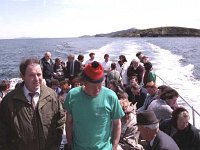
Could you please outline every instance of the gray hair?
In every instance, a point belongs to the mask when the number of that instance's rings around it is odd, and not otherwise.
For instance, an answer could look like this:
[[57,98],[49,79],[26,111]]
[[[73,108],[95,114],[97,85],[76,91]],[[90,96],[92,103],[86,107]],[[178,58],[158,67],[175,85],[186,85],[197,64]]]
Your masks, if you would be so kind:
[[152,130],[158,129],[159,127],[159,123],[155,123],[155,124],[146,125],[142,125],[142,127],[151,129]]
[[70,53],[66,56],[69,58],[74,58],[76,56],[74,54]]
[[51,52],[48,51],[44,53],[44,56],[50,56],[51,58]]

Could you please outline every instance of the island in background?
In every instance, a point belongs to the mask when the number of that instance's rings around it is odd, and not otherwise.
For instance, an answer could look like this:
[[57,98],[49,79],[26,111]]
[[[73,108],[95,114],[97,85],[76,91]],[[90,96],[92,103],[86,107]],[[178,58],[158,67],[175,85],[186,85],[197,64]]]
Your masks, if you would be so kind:
[[139,29],[133,28],[125,30],[118,31],[104,34],[96,34],[95,37],[200,37],[200,29],[191,28],[179,27],[157,27],[157,28]]

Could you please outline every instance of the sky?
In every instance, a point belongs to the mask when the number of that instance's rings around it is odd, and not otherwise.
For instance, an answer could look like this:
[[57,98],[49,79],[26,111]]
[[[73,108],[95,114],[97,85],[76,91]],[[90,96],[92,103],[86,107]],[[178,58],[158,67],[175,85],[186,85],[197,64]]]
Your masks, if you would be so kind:
[[153,27],[170,26],[174,26],[194,28],[200,29],[200,0],[0,0],[0,39],[14,38],[27,37],[40,38],[75,37],[86,35],[93,35],[101,33],[107,33],[131,28],[144,29]]

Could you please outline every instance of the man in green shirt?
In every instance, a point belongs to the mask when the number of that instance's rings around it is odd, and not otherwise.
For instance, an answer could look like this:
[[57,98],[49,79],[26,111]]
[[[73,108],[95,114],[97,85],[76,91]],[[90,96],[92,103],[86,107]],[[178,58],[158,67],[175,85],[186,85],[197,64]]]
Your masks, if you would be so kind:
[[119,103],[119,101],[115,93],[109,89],[101,85],[104,79],[103,68],[100,63],[95,61],[87,65],[84,69],[82,75],[83,82],[83,86],[74,88],[68,92],[64,105],[67,112],[66,130],[68,143],[68,148],[74,150],[117,150],[117,146],[119,141],[121,130],[121,118],[125,115]]

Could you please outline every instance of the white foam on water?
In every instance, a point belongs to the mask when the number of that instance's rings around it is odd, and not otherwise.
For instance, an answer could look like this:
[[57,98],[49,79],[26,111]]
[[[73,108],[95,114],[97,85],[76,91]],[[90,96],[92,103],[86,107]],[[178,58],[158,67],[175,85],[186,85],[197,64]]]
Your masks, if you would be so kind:
[[15,87],[17,83],[21,83],[23,80],[20,78],[14,78],[10,79],[10,90],[16,89],[15,88]]
[[[135,54],[139,51],[140,47],[138,44],[132,41],[131,42],[127,41],[117,41],[106,45],[98,49],[93,50],[89,50],[88,53],[95,51],[95,59],[100,62],[104,60],[103,56],[107,53],[108,54],[110,55],[112,61],[117,62],[118,60],[119,55],[125,55],[127,60],[128,65],[130,63],[132,59],[136,58]],[[89,54],[86,54],[86,58],[90,58],[87,55]]]
[[84,54],[84,62],[83,62],[84,64],[86,60],[87,61],[90,57],[89,58],[89,53],[90,53],[93,52],[95,53],[95,60],[99,62],[103,62],[104,60],[104,54],[108,54],[111,55],[109,53],[110,45],[112,45],[112,43],[110,44],[108,44],[98,49],[91,49],[87,51],[88,53],[86,54]]
[[[116,41],[106,45],[98,49],[89,50],[88,53],[92,51],[95,52],[95,56],[96,60],[101,61],[102,63],[104,54],[107,53],[111,56],[113,57],[113,61],[117,63],[118,57],[118,56],[122,54],[126,56],[129,64],[132,59],[133,59],[138,51],[142,51],[147,53],[150,58],[150,60],[153,64],[154,69],[157,75],[162,78],[165,82],[173,88],[177,90],[180,95],[192,106],[197,110],[200,110],[200,101],[199,103],[200,92],[198,92],[198,88],[200,87],[200,81],[196,80],[193,75],[193,72],[194,66],[191,64],[185,66],[181,64],[180,60],[183,60],[182,56],[177,55],[173,54],[168,50],[163,49],[158,46],[155,45],[150,43],[144,42],[142,44],[137,42],[137,40],[123,40],[121,41]],[[191,120],[190,120],[192,123],[192,115],[190,107],[188,107],[179,97],[178,102],[178,104],[183,106],[187,108],[191,115]],[[200,128],[200,117],[196,115],[195,119],[197,123],[196,122],[196,127]],[[158,78],[157,77],[158,85],[162,85],[163,81]],[[151,49],[147,50],[143,49],[144,45],[149,47]],[[87,59],[88,54],[86,54],[86,59],[84,60],[88,60]]]
[[[172,87],[176,89],[179,93],[181,97],[185,99],[190,105],[194,107],[197,111],[200,110],[200,104],[199,100],[200,94],[199,89],[200,85],[200,81],[196,80],[193,75],[193,73],[194,65],[190,64],[186,65],[185,66],[180,63],[180,60],[183,59],[182,56],[177,55],[173,54],[168,50],[163,49],[155,45],[149,43],[149,44],[152,49],[154,53],[155,57],[154,69],[156,70],[156,74],[162,78],[165,81]],[[178,103],[180,104],[178,105],[182,105],[185,107],[190,111],[192,110],[179,98]],[[198,116],[195,118],[197,123],[196,124],[199,129],[200,127],[200,117]]]

